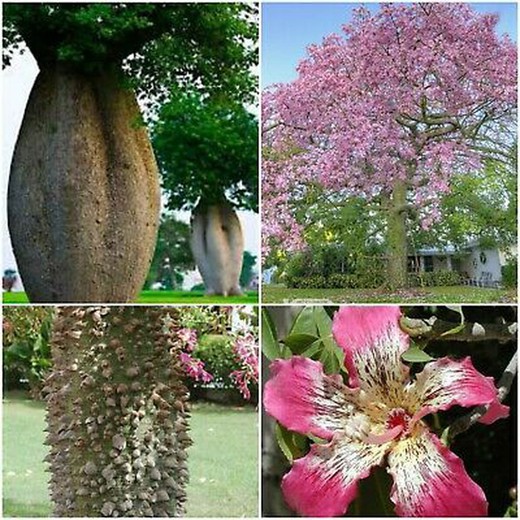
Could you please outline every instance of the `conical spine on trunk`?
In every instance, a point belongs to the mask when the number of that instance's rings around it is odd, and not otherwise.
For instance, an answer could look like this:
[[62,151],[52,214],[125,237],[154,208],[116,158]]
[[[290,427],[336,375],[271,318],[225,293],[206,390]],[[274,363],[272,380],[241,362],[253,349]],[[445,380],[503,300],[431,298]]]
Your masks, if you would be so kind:
[[45,384],[48,395],[47,415],[51,496],[56,516],[99,517],[183,516],[186,498],[185,487],[188,480],[187,449],[191,443],[188,433],[188,392],[183,382],[184,374],[180,365],[180,344],[176,336],[178,316],[175,309],[127,306],[123,307],[60,307],[55,321],[52,343],[53,370]]
[[8,194],[8,223],[14,251],[25,288],[32,302],[121,303],[134,300],[143,286],[155,246],[160,210],[160,188],[156,162],[134,93],[122,85],[121,73],[107,65],[105,72],[88,75],[50,63],[40,71],[31,92],[17,141],[11,167]]
[[244,240],[240,222],[236,213],[229,203],[213,204],[207,206],[202,200],[194,210],[191,225],[192,230],[191,237],[191,246],[194,258],[205,285],[207,294],[227,295],[238,295],[242,294],[239,282],[243,262]]

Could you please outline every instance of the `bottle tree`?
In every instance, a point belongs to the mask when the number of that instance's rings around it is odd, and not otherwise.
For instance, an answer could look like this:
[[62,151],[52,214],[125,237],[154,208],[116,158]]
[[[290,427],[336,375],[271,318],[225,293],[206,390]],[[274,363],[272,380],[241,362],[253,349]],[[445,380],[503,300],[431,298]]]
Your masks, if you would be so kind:
[[235,209],[258,210],[258,126],[256,117],[245,108],[242,102],[233,100],[227,96],[206,96],[193,92],[179,92],[161,107],[157,124],[152,125],[152,141],[162,177],[162,184],[168,199],[168,208],[174,210],[192,210],[192,221],[191,246],[196,263],[203,278],[207,294],[232,295],[241,293],[239,282],[243,259],[244,243],[240,222]]
[[174,4],[170,3],[138,4],[113,3],[57,4],[8,4],[3,7],[4,44],[3,63],[9,66],[14,55],[28,47],[36,59],[40,70],[29,99],[12,161],[8,195],[8,221],[14,250],[22,279],[31,301],[48,302],[122,302],[134,299],[144,282],[153,252],[159,217],[160,197],[157,167],[136,99],[136,95],[148,109],[147,116],[152,118],[157,105],[168,98],[171,87],[184,88],[190,86],[211,94],[223,92],[232,97],[251,89],[254,83],[249,70],[255,58],[249,44],[256,32],[254,9],[243,4]]
[[264,249],[281,242],[285,248],[303,246],[300,223],[294,218],[292,198],[310,185],[317,184],[331,191],[378,200],[386,216],[386,236],[389,280],[395,288],[406,285],[407,263],[407,220],[410,210],[420,214],[422,227],[429,228],[437,221],[439,196],[449,191],[451,174],[478,167],[481,154],[496,155],[491,143],[509,139],[502,127],[515,125],[517,61],[516,45],[506,36],[498,37],[496,31],[497,16],[477,14],[468,4],[418,4],[383,5],[375,15],[358,8],[351,23],[343,27],[343,34],[327,36],[320,45],[310,45],[307,56],[299,65],[297,79],[290,83],[276,86],[263,94],[263,134],[266,145],[263,166]]

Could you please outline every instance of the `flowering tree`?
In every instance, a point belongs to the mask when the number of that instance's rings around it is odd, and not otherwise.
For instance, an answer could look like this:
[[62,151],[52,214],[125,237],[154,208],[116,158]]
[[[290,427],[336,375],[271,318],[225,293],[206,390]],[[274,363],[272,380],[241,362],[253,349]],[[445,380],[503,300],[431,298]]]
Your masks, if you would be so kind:
[[[299,315],[290,333],[281,345],[264,338],[264,351],[268,357],[278,356],[271,365],[271,379],[265,384],[264,401],[266,411],[280,422],[277,432],[280,445],[293,464],[282,482],[282,491],[291,508],[304,516],[337,516],[345,513],[358,494],[358,486],[377,466],[385,466],[393,481],[390,498],[399,516],[483,516],[487,514],[487,500],[481,488],[469,477],[461,460],[447,447],[454,436],[478,421],[487,425],[508,415],[510,409],[501,403],[509,389],[516,370],[516,354],[507,367],[496,389],[493,379],[478,373],[469,357],[458,361],[445,357],[433,359],[410,342],[410,337],[427,336],[434,322],[404,318],[398,307],[344,307],[336,313],[332,322],[323,308],[308,308]],[[465,407],[482,406],[452,423],[439,438],[425,418],[456,405]],[[404,361],[427,362],[414,376]],[[464,323],[447,332],[454,334],[465,333]],[[311,442],[310,452],[306,453],[307,441]],[[330,338],[331,329],[335,342]]]
[[347,197],[355,195],[377,202],[385,216],[390,281],[396,287],[406,283],[407,218],[412,210],[418,213],[423,227],[428,228],[437,220],[439,195],[449,191],[451,173],[478,167],[481,156],[500,157],[504,151],[489,142],[507,144],[502,129],[513,121],[516,102],[516,47],[507,36],[500,38],[495,33],[497,16],[476,14],[468,4],[416,4],[408,5],[385,4],[374,16],[364,9],[357,9],[352,23],[343,27],[343,35],[330,35],[319,45],[310,45],[307,56],[299,65],[297,79],[288,84],[276,86],[263,95],[263,131],[265,144],[263,168],[264,247],[266,251],[277,241],[290,248],[303,248],[301,223],[295,219],[293,203],[309,187],[317,184],[330,191]]

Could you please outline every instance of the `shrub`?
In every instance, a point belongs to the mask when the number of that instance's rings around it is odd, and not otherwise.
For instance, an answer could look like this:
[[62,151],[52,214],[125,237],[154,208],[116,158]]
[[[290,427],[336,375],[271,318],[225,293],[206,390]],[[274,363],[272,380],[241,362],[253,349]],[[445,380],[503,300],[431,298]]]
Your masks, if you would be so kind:
[[459,273],[455,271],[443,270],[438,271],[414,273],[409,273],[408,278],[408,285],[411,287],[423,287],[446,286],[450,286],[459,285],[461,282],[461,277]]
[[305,289],[314,289],[325,288],[327,282],[325,277],[321,275],[312,275],[310,276],[302,277],[296,280],[297,285],[294,287]]
[[198,358],[204,363],[206,372],[207,371],[214,376],[213,382],[226,387],[233,386],[228,375],[239,367],[233,351],[233,339],[229,336],[218,334],[205,334],[200,337],[197,345],[194,350],[194,357]]
[[461,278],[459,273],[455,271],[443,270],[435,271],[433,274],[434,285],[441,286],[450,286],[459,285],[461,282]]
[[[199,339],[198,343],[193,352],[193,356],[199,359],[204,363],[204,367],[206,371],[213,375],[213,379],[209,386],[215,387],[228,391],[222,395],[229,396],[230,403],[244,402],[234,381],[230,378],[230,374],[235,371],[240,370],[242,366],[236,357],[233,347],[235,340],[233,337],[219,334],[204,334]],[[203,387],[207,385],[196,383],[191,380],[187,382],[190,389]],[[257,386],[253,386],[251,390],[253,397],[252,402],[256,402]]]
[[508,261],[502,268],[502,283],[505,288],[510,288],[512,289],[517,287],[517,259],[513,258]]
[[22,307],[8,307],[4,309],[3,324],[3,357],[4,385],[5,389],[18,388],[28,385],[32,396],[38,398],[43,381],[51,367],[50,339],[54,312],[54,307],[30,306]]
[[336,273],[331,275],[327,279],[327,288],[356,288],[356,277],[353,275]]

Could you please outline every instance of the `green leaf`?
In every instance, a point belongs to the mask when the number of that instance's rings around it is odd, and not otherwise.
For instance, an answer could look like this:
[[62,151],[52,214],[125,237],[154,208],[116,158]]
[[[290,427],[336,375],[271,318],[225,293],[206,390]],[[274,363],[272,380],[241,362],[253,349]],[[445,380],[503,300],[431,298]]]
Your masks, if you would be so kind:
[[285,345],[289,347],[294,354],[300,354],[311,345],[317,341],[318,337],[306,334],[291,334],[286,337],[284,341]]
[[313,316],[317,326],[320,337],[328,337],[332,335],[332,320],[323,307],[314,307],[313,312]]
[[405,361],[413,363],[418,363],[427,362],[431,361],[435,359],[415,345],[412,345],[409,349],[404,352],[401,357]]
[[296,319],[290,331],[289,335],[298,334],[305,334],[314,336],[318,336],[318,330],[314,314],[314,308],[309,306],[303,308],[296,318]]
[[282,352],[277,337],[276,328],[267,310],[262,308],[261,316],[262,334],[262,351],[269,360],[273,360],[282,357]]
[[281,450],[290,463],[292,463],[294,459],[302,457],[305,453],[306,444],[305,437],[299,434],[291,432],[278,423],[276,423],[275,432],[276,439]]
[[443,431],[440,438],[442,444],[446,446],[449,446],[449,432],[450,428],[448,425]]
[[321,339],[317,339],[310,345],[309,345],[307,349],[302,352],[302,354],[306,357],[311,358],[321,351],[320,350],[323,348],[323,343]]
[[320,355],[320,360],[323,364],[325,373],[330,374],[339,373],[341,368],[340,362],[336,354],[333,349],[329,348],[324,348],[321,357]]

